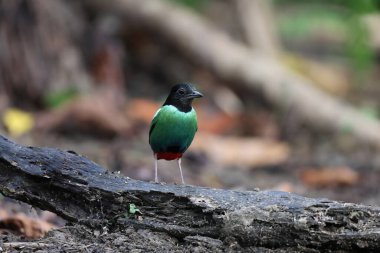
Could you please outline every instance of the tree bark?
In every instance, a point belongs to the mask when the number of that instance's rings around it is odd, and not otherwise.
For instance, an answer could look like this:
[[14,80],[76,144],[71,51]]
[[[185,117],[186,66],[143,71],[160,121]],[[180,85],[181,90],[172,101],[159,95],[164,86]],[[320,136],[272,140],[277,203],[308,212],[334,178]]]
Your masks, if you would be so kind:
[[[0,136],[0,192],[6,196],[23,201],[37,207],[54,212],[73,222],[83,222],[89,226],[101,222],[118,226],[139,228],[157,232],[164,232],[175,239],[194,240],[194,236],[200,236],[205,244],[234,237],[242,248],[261,247],[272,249],[291,248],[295,249],[344,250],[348,251],[380,249],[380,208],[320,199],[312,199],[285,192],[273,191],[237,191],[206,188],[187,185],[173,185],[138,181],[110,172],[82,156],[72,151],[63,151],[51,148],[23,147]],[[132,203],[140,210],[133,215],[130,209]]]
[[279,55],[280,44],[277,35],[274,23],[272,7],[272,2],[267,0],[240,0],[235,2],[236,7],[239,14],[240,21],[247,43],[250,47],[259,51],[264,52],[272,57],[275,57]]

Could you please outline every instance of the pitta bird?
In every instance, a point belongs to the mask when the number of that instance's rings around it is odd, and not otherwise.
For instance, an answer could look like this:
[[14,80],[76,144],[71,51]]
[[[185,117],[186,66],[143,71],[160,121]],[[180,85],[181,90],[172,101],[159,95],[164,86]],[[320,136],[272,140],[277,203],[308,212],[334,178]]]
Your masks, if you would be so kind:
[[181,165],[181,158],[183,154],[189,147],[192,142],[198,128],[196,111],[192,106],[193,99],[203,97],[203,95],[199,92],[189,83],[181,83],[172,87],[170,92],[164,104],[157,111],[154,116],[150,126],[149,137],[149,143],[153,151],[155,160],[155,182],[158,182],[158,160],[162,159],[169,160],[177,160],[182,182],[184,184],[184,180]]

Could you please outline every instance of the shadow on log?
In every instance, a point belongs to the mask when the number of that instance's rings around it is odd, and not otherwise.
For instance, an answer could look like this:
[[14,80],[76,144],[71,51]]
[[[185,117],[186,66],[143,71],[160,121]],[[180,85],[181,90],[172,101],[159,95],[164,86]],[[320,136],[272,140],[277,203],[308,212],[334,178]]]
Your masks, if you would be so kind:
[[[220,250],[227,250],[229,246],[227,242],[233,240],[239,244],[242,249],[252,249],[258,247],[276,250],[295,249],[337,250],[354,251],[361,250],[374,251],[380,248],[380,208],[320,199],[313,199],[278,191],[236,191],[198,187],[186,185],[169,185],[138,181],[110,172],[75,152],[49,148],[25,147],[12,142],[0,136],[0,191],[6,196],[26,202],[36,207],[54,212],[74,223],[82,222],[88,226],[101,223],[114,227],[142,229],[154,232],[163,232],[181,242],[192,242],[201,240],[203,244],[213,245]],[[137,215],[127,215],[132,203],[142,212]]]

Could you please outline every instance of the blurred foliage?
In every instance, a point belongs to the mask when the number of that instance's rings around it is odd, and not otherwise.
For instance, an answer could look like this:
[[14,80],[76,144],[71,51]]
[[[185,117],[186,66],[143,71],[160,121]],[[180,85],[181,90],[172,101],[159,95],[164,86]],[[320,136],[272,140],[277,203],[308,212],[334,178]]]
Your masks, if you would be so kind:
[[369,33],[362,21],[362,15],[375,12],[379,9],[380,0],[311,0],[306,2],[301,0],[274,0],[276,6],[283,8],[293,8],[298,12],[280,21],[279,26],[280,33],[285,37],[296,38],[301,36],[308,37],[315,31],[322,28],[333,34],[338,31],[343,31],[345,39],[344,46],[344,51],[349,60],[350,64],[359,74],[371,69],[374,59],[375,53],[369,44]]
[[[366,13],[376,11],[379,7],[380,9],[380,0],[310,0],[306,2],[308,4],[312,4],[333,5],[340,6],[349,8],[353,11],[359,14],[360,13]],[[273,2],[276,4],[282,5],[301,4],[305,3],[305,1],[301,0],[274,0]]]
[[320,6],[310,7],[312,6],[308,6],[298,12],[294,15],[281,19],[279,26],[280,31],[283,36],[288,36],[293,38],[297,38],[310,37],[314,33],[317,28],[324,27],[328,31],[332,32],[341,30],[345,28],[345,22],[343,15],[334,11],[325,8]]
[[370,119],[377,120],[379,119],[379,114],[377,110],[376,109],[376,108],[369,106],[362,106],[360,109],[361,113],[366,116],[366,117]]
[[178,3],[190,8],[191,8],[198,11],[202,9],[203,8],[206,3],[207,5],[208,0],[170,0],[170,1]]
[[78,91],[77,88],[73,87],[69,87],[69,88],[57,91],[54,91],[47,94],[44,98],[44,103],[47,107],[52,108],[58,107],[71,100],[77,96],[78,95]]

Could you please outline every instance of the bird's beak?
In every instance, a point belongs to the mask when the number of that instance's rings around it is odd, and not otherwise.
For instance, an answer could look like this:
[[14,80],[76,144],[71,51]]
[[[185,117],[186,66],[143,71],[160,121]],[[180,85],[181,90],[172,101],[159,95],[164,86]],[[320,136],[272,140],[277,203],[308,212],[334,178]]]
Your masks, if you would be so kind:
[[195,90],[193,90],[191,94],[187,95],[187,98],[198,98],[203,97],[203,94]]

